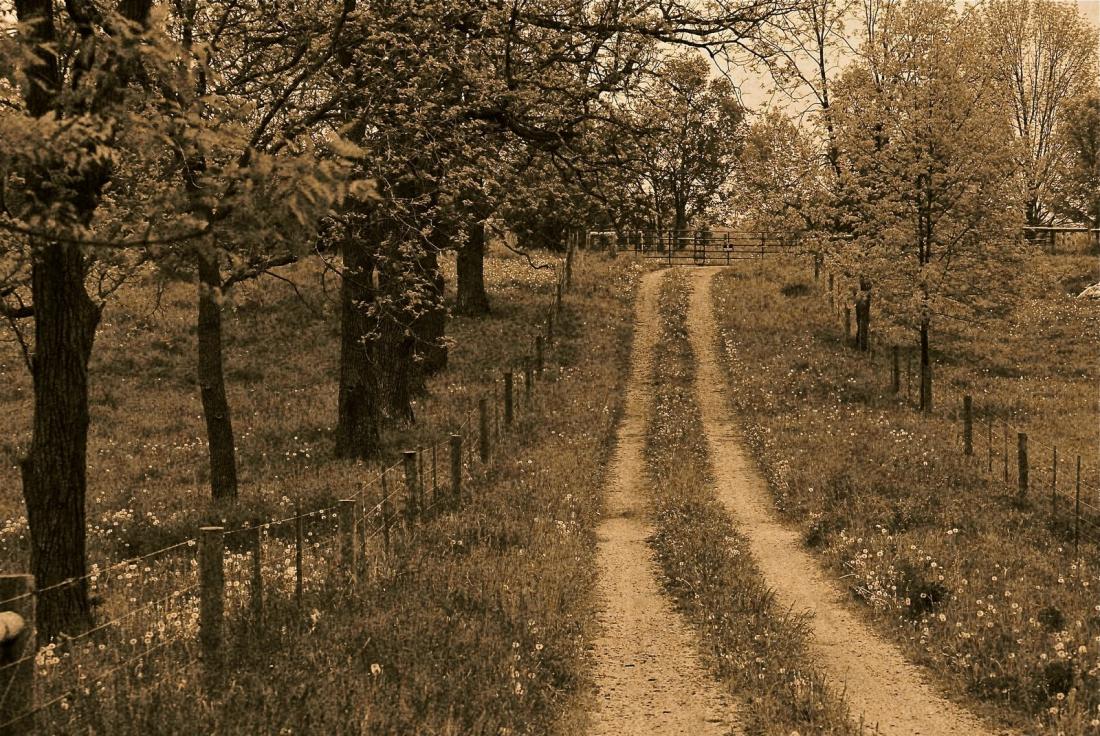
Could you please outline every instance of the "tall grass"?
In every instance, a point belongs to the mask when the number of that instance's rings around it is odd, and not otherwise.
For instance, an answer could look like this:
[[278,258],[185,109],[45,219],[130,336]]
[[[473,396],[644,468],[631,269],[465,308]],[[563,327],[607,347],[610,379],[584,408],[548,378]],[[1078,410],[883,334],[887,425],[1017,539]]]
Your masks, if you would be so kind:
[[[951,693],[983,703],[991,715],[1022,725],[1028,733],[1096,734],[1100,721],[1100,548],[1087,540],[1075,560],[1064,524],[1050,522],[1045,496],[1021,503],[1013,490],[986,473],[987,460],[963,457],[950,409],[925,418],[890,393],[888,375],[843,345],[843,330],[809,280],[806,264],[775,261],[737,268],[718,277],[714,294],[734,405],[758,460],[764,467],[778,507],[803,525],[807,540],[864,599],[880,625],[940,677]],[[1019,375],[1020,380],[1000,382],[989,396],[1010,396],[1018,414],[1040,426],[1065,447],[1080,439],[1095,447],[1098,414],[1083,386],[1096,380],[1095,347],[1086,306],[1048,295],[1047,312],[1060,314],[1060,329],[1077,331],[1073,340],[1012,352],[1012,346],[1027,342],[1010,323],[1020,312],[1041,309],[1033,300],[985,327],[989,336],[1008,335],[1008,347],[984,353],[983,361],[1000,369],[979,374],[988,385],[992,373]],[[976,356],[980,343],[939,341],[944,351],[966,344]],[[959,365],[953,376],[966,380]]]
[[660,299],[661,333],[655,356],[655,408],[646,439],[646,452],[658,528],[652,541],[665,573],[667,587],[699,631],[710,662],[744,704],[743,716],[750,734],[855,734],[843,698],[828,685],[807,654],[807,622],[780,607],[749,552],[749,544],[714,496],[714,481],[699,409],[694,397],[694,358],[685,327],[689,290],[680,272],[673,270],[663,285]]
[[[610,431],[618,415],[630,328],[630,305],[638,269],[628,262],[583,255],[574,272],[574,285],[557,320],[557,342],[548,352],[548,368],[530,407],[520,397],[516,425],[503,442],[487,475],[472,482],[472,502],[394,534],[389,554],[373,548],[361,586],[351,586],[336,572],[332,519],[311,526],[304,605],[299,610],[284,583],[270,586],[264,625],[256,629],[243,617],[233,617],[225,670],[203,667],[187,642],[102,680],[67,671],[64,648],[48,653],[44,667],[79,685],[78,694],[43,712],[39,723],[47,733],[86,732],[118,734],[177,733],[569,733],[582,719],[589,690],[585,644],[592,637],[594,533]],[[281,345],[254,341],[249,366],[257,372],[239,396],[250,441],[268,449],[242,454],[244,510],[232,512],[231,522],[287,514],[299,500],[308,508],[348,494],[375,469],[332,459],[327,446],[327,418],[303,399],[335,386],[326,371],[335,336],[302,336],[287,327]],[[493,257],[488,269],[495,310],[486,320],[455,319],[449,332],[455,339],[449,370],[431,381],[431,395],[419,401],[417,425],[397,429],[388,439],[393,450],[435,440],[465,417],[478,396],[497,387],[501,367],[517,364],[551,304],[553,274],[528,270],[518,259]],[[107,453],[93,460],[97,492],[93,508],[125,521],[96,537],[95,553],[126,552],[193,534],[199,520],[227,516],[225,511],[204,508],[201,491],[187,487],[185,461],[173,460],[154,485],[142,467],[153,455],[115,466]],[[185,443],[177,421],[161,425],[134,415],[130,425],[100,423],[98,445],[127,448],[133,454]],[[253,335],[264,321],[296,320],[292,295],[262,292],[258,299],[287,308],[279,319],[258,308],[242,331]],[[148,493],[132,493],[124,486],[107,489],[102,474],[135,479],[143,476]],[[232,587],[248,579],[230,553],[227,576]],[[167,401],[187,401],[181,386],[162,385]],[[272,575],[287,572],[287,561],[274,553]],[[268,554],[284,546],[285,538],[271,537]],[[9,544],[11,565],[18,564],[19,544]],[[157,432],[140,441],[127,432]],[[99,405],[98,411],[121,412],[124,408]],[[274,449],[297,446],[297,455]]]

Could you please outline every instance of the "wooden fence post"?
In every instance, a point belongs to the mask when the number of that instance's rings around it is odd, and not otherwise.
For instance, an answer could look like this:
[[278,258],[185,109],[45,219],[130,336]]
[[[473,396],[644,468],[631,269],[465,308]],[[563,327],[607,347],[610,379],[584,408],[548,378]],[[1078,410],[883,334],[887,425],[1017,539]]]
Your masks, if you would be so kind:
[[993,451],[992,446],[993,419],[991,415],[988,419],[987,430],[988,470],[987,471],[992,479]]
[[532,399],[533,377],[532,361],[530,356],[524,356],[523,360],[524,368],[524,393],[525,407],[529,408]]
[[29,715],[34,706],[35,654],[37,647],[35,612],[34,578],[31,574],[0,575],[0,602],[0,618],[0,676],[0,725],[0,736],[15,736],[32,732],[33,728],[29,727],[20,716]]
[[844,334],[845,344],[851,341],[851,311],[850,307],[846,305],[844,309],[845,330]]
[[536,335],[535,340],[535,356],[537,376],[541,380],[543,376],[544,368],[544,348],[543,337],[540,335]]
[[480,459],[483,464],[489,462],[490,447],[488,405],[487,399],[483,397],[478,401],[479,411],[479,453]]
[[895,345],[892,348],[892,392],[895,396],[900,393],[900,355],[899,346]]
[[253,530],[251,562],[250,600],[253,625],[258,628],[263,625],[264,599],[262,566],[263,564],[263,538],[264,528],[261,524]]
[[513,421],[513,372],[510,370],[504,372],[504,420],[506,427],[510,427]]
[[200,639],[203,656],[203,662],[209,675],[220,667],[224,634],[224,527],[201,527],[200,532],[199,561],[200,585]]
[[963,401],[963,420],[964,424],[963,429],[964,453],[967,456],[973,456],[973,427],[972,404],[972,397],[969,395],[965,395]]
[[303,563],[304,531],[304,520],[302,516],[300,502],[296,504],[295,523],[295,598],[297,606],[301,609],[303,602],[303,592],[304,586]]
[[369,485],[362,484],[356,510],[358,533],[358,546],[360,558],[362,560],[361,565],[365,565],[367,558],[367,550],[369,519],[369,514],[368,491]]
[[452,501],[456,510],[461,502],[462,468],[462,450],[463,440],[461,435],[457,434],[450,434],[450,441],[451,467],[451,485]]
[[1026,497],[1028,490],[1028,470],[1029,472],[1028,459],[1027,433],[1018,432],[1018,491],[1021,498]]
[[412,450],[405,450],[403,454],[404,467],[406,490],[406,516],[410,521],[416,518],[421,511],[418,507],[417,486],[417,476],[416,451]]
[[1081,455],[1076,456],[1076,479],[1075,502],[1074,537],[1074,550],[1075,560],[1079,561],[1080,518],[1081,494]]
[[340,563],[344,573],[349,580],[358,583],[359,577],[356,537],[356,503],[354,499],[341,499],[338,503],[337,511],[338,531],[340,550]]
[[1058,459],[1057,446],[1053,447],[1052,464],[1051,497],[1051,517],[1052,523],[1056,520],[1057,506],[1057,471]]
[[439,498],[437,471],[437,444],[432,445],[431,449],[432,465],[432,501],[433,505],[438,502]]
[[382,518],[382,526],[384,550],[387,556],[390,550],[390,522],[392,517],[390,501],[387,482],[388,470],[384,470],[381,476],[381,490],[380,511]]
[[425,502],[425,496],[424,489],[427,476],[424,467],[424,458],[423,454],[424,448],[418,447],[416,451],[417,467],[417,489],[418,507],[422,515],[429,508]]

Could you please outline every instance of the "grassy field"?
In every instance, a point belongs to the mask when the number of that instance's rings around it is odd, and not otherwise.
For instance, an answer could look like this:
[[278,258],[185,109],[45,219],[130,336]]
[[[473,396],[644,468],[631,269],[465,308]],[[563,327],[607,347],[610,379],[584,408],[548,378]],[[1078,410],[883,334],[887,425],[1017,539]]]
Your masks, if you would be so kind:
[[[638,267],[628,261],[582,254],[533,407],[520,401],[516,428],[506,436],[487,475],[474,474],[471,502],[402,531],[395,528],[388,556],[375,538],[361,587],[349,586],[333,573],[332,515],[311,524],[303,611],[287,593],[286,540],[273,534],[267,544],[272,584],[262,629],[233,618],[226,659],[233,664],[204,688],[190,643],[105,678],[67,668],[65,647],[47,653],[43,669],[65,686],[87,680],[87,687],[42,714],[48,733],[91,728],[96,733],[570,733],[587,708],[589,667],[585,652],[592,625],[593,528],[601,505],[600,484],[629,347],[631,303]],[[94,404],[90,467],[93,556],[110,559],[187,539],[201,521],[227,515],[207,508],[203,484],[204,449],[196,388],[191,378],[190,288],[176,284],[164,295],[156,312],[151,294],[135,286],[109,311],[93,365]],[[296,272],[305,303],[285,283],[259,283],[237,292],[230,316],[229,377],[241,446],[242,504],[228,524],[290,515],[296,503],[312,509],[348,494],[378,469],[332,459],[328,435],[334,414],[336,336],[326,297],[307,263]],[[450,368],[431,382],[430,395],[417,404],[418,423],[387,436],[392,451],[437,440],[466,417],[480,395],[497,390],[501,368],[519,363],[551,304],[553,273],[531,270],[518,258],[495,256],[486,264],[495,313],[484,319],[453,319]],[[26,417],[27,386],[11,355],[3,399],[13,415]],[[26,524],[16,517],[5,532],[3,554],[8,569],[21,569]],[[144,577],[162,578],[161,587],[194,580],[185,563],[179,572],[153,564]],[[226,562],[230,592],[248,585],[242,556],[231,550]],[[4,504],[11,514],[20,512],[14,470],[6,470]],[[193,635],[194,621],[184,612],[171,625]],[[142,615],[154,643],[164,638],[154,618]],[[20,447],[18,438],[6,447],[13,457]]]
[[712,473],[698,406],[694,398],[694,361],[685,326],[688,292],[681,272],[673,270],[663,283],[660,301],[661,332],[655,355],[655,408],[646,439],[646,452],[656,513],[657,532],[652,541],[665,572],[667,588],[700,633],[709,662],[745,706],[742,712],[749,734],[856,734],[842,697],[830,687],[808,659],[804,621],[781,609],[748,551],[748,544],[714,496]]
[[[1072,273],[1097,266],[1086,259],[1057,257],[1036,264],[1034,292],[1022,295],[1014,306],[977,323],[935,333],[938,387],[947,379],[974,394],[979,413],[975,458],[961,453],[957,390],[938,391],[937,413],[923,418],[904,398],[892,395],[885,349],[869,360],[844,345],[843,329],[804,262],[771,261],[731,269],[716,280],[715,302],[734,403],[754,452],[765,469],[778,507],[805,528],[805,537],[866,602],[879,623],[940,677],[948,692],[983,703],[990,715],[1023,726],[1028,733],[1100,734],[1100,545],[1094,536],[1082,536],[1079,559],[1072,555],[1073,524],[1065,496],[1058,497],[1058,514],[1051,515],[1049,457],[1035,453],[1031,495],[1021,500],[1015,492],[1015,435],[1011,436],[1010,481],[1005,485],[999,437],[994,434],[994,474],[988,474],[985,416],[1022,426],[1047,445],[1095,459],[1100,428],[1097,406],[1097,305],[1071,299],[1057,283],[1096,276]],[[1093,518],[1086,508],[1084,530]]]

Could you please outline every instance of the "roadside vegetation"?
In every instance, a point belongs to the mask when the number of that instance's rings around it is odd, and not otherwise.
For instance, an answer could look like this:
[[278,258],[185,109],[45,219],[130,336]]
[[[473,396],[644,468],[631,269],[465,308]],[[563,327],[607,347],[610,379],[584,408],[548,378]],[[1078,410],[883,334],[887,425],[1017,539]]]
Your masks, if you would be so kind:
[[[983,703],[990,715],[1016,723],[1029,733],[1100,734],[1100,540],[1082,524],[1079,555],[1074,558],[1072,513],[1067,524],[1065,495],[1056,499],[1063,513],[1051,516],[1050,471],[1021,500],[1015,487],[1015,435],[1009,448],[1012,477],[1004,484],[1000,437],[994,436],[994,474],[989,473],[984,416],[975,422],[975,456],[962,455],[955,393],[943,391],[932,415],[921,415],[905,395],[894,396],[884,358],[889,342],[872,328],[877,360],[845,346],[843,322],[835,317],[807,261],[773,261],[736,266],[716,278],[714,300],[733,404],[755,456],[765,470],[778,508],[804,528],[806,544],[817,550],[863,601],[881,626],[938,675],[947,692]],[[1098,378],[1095,304],[1073,299],[1057,284],[1097,278],[1093,273],[1070,273],[1075,266],[1096,267],[1080,258],[1040,258],[1029,276],[1034,282],[1012,305],[936,336],[935,377],[973,390],[975,404],[1044,438],[1044,442],[1085,456],[1086,465],[1095,469],[1098,420],[1095,389]],[[1063,489],[1072,486],[1071,473],[1063,471]],[[1052,460],[1036,453],[1036,467]]]
[[[64,648],[48,648],[40,659],[42,675],[88,686],[39,715],[44,732],[61,733],[72,727],[113,734],[256,733],[572,733],[585,712],[590,691],[586,650],[593,626],[594,527],[601,504],[602,473],[622,395],[621,381],[629,351],[636,262],[593,255],[579,259],[531,406],[517,383],[516,425],[505,432],[487,473],[470,478],[470,502],[407,528],[395,526],[388,554],[375,536],[358,588],[333,574],[332,522],[312,526],[302,609],[282,585],[271,586],[261,629],[231,617],[225,669],[211,678],[187,643],[105,677],[94,669],[69,673]],[[205,510],[190,473],[201,461],[201,418],[185,361],[134,345],[169,339],[186,356],[187,321],[172,319],[176,305],[167,293],[148,331],[116,312],[93,368],[97,414],[91,457],[92,514],[100,523],[89,541],[96,554],[111,558],[185,539],[220,509]],[[288,286],[268,282],[239,295],[230,325],[229,374],[235,377],[245,439],[240,508],[224,512],[229,527],[319,507],[352,492],[381,466],[336,459],[323,439],[335,365],[317,357],[335,354],[335,330],[301,328],[315,318]],[[499,389],[500,370],[519,363],[552,302],[553,271],[533,270],[519,257],[494,255],[487,259],[487,279],[495,294],[493,315],[477,319],[453,318],[450,331],[459,339],[446,370],[431,381],[430,397],[417,402],[417,422],[385,437],[389,465],[405,447],[433,444],[467,418],[479,395]],[[7,566],[17,569],[25,549],[25,528],[10,523],[3,548]],[[226,558],[229,589],[248,581],[232,553]],[[133,377],[158,385],[156,395],[119,389]],[[123,447],[108,432],[125,424],[142,432]],[[7,403],[18,412],[24,393],[14,381],[5,387]],[[324,294],[301,286],[305,301],[324,310]],[[154,564],[134,580],[168,574]],[[124,581],[108,595],[137,595]],[[116,373],[115,359],[136,364]],[[150,616],[151,638],[159,622]]]
[[685,325],[689,291],[681,272],[673,270],[666,278],[660,295],[660,336],[654,358],[655,407],[646,437],[646,453],[658,529],[652,540],[665,574],[667,588],[699,632],[707,659],[730,689],[742,700],[746,729],[752,734],[853,734],[859,731],[852,726],[843,698],[811,663],[807,650],[808,629],[800,615],[781,609],[748,550],[748,543],[716,499],[699,409],[694,398],[694,360]]

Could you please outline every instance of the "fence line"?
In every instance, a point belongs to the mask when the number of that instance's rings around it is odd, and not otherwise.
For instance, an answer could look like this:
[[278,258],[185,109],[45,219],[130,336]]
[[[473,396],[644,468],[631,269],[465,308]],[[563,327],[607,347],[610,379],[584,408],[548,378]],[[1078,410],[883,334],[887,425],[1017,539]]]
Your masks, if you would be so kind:
[[[576,240],[572,240],[554,286],[554,300],[532,343],[539,365],[526,356],[505,366],[506,392],[496,393],[497,380],[478,405],[492,401],[494,416],[502,403],[510,414],[504,428],[489,425],[486,412],[477,423],[472,407],[465,410],[454,430],[429,446],[406,451],[403,459],[385,468],[332,505],[279,519],[268,520],[237,528],[204,527],[197,536],[35,591],[32,580],[27,590],[0,599],[0,613],[12,611],[26,628],[13,637],[0,628],[0,688],[0,736],[25,732],[36,727],[39,715],[57,706],[68,707],[74,697],[177,643],[198,643],[202,658],[187,661],[185,668],[201,665],[204,672],[214,673],[229,665],[221,661],[227,610],[249,611],[257,623],[263,621],[265,574],[304,610],[305,565],[318,565],[346,580],[360,581],[370,542],[383,536],[383,555],[390,555],[392,532],[405,533],[438,512],[456,509],[471,496],[462,492],[475,479],[475,462],[484,471],[490,467],[504,433],[513,428],[518,415],[531,416],[539,409],[535,390],[542,377],[543,362],[554,344],[554,320],[570,287]],[[182,549],[196,549],[198,560],[188,560],[189,569],[196,568],[196,583],[157,597],[136,605],[77,635],[38,650],[34,632],[33,604],[44,593],[109,574],[121,567],[134,572],[140,564]],[[162,633],[177,627],[180,633],[161,642],[149,634],[149,622],[123,634],[124,626],[184,598],[191,611],[187,622],[181,615],[171,627],[162,617],[152,629]],[[77,672],[76,655],[88,647],[100,661],[104,651],[123,648],[127,643],[140,651],[91,675]],[[280,574],[264,566],[276,530],[293,530],[293,541],[279,540],[275,555]],[[62,679],[61,669],[87,684],[38,695],[39,690]],[[441,493],[438,463],[440,455],[450,458],[450,494]],[[516,400],[513,375],[522,381],[523,400]],[[226,546],[227,540],[247,542],[240,552]],[[404,468],[403,482],[390,484],[390,476]],[[425,502],[425,484],[430,482],[431,498]],[[404,499],[404,509],[395,512],[399,497]],[[322,546],[339,554],[323,555]],[[0,576],[2,580],[31,576]],[[189,622],[198,617],[197,629]]]
[[[956,430],[955,439],[966,450],[966,433],[970,431],[970,455],[975,455],[974,418],[984,416],[987,425],[986,456],[983,466],[991,482],[999,482],[1022,501],[1026,500],[1039,513],[1043,504],[1035,502],[1046,489],[1050,491],[1050,521],[1055,525],[1071,517],[1073,522],[1072,538],[1074,558],[1080,562],[1080,542],[1088,542],[1100,549],[1100,486],[1089,482],[1084,476],[1089,467],[1082,465],[1082,454],[1076,452],[1075,476],[1059,487],[1059,460],[1057,444],[1029,436],[1026,428],[1006,419],[994,409],[981,407],[975,400],[973,389],[961,385],[944,374],[945,366],[938,362],[930,365],[930,372],[935,378],[930,411],[950,421]],[[905,388],[902,392],[900,356],[902,341],[895,336],[906,329],[879,311],[877,322],[886,324],[885,329],[879,328],[875,334],[887,334],[891,351],[876,350],[876,341],[869,341],[866,354],[874,370],[885,369],[891,390],[905,406],[910,406],[913,399],[913,349],[906,346]],[[827,271],[829,304],[836,318],[842,319],[846,345],[853,346],[851,327],[852,303],[847,300],[847,293],[834,273]],[[1047,451],[1051,463],[1031,461],[1036,447]],[[1096,504],[1081,496],[1082,490],[1094,493]],[[1069,463],[1070,454],[1062,452],[1062,465]],[[1008,461],[1013,449],[1016,455],[1015,463]],[[996,442],[999,425],[1001,443]]]

